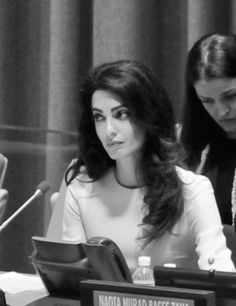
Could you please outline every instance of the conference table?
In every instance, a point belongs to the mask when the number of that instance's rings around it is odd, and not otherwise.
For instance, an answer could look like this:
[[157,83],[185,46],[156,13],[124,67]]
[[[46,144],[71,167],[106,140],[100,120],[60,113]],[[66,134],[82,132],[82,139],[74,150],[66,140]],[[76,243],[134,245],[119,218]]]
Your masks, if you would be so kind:
[[[49,295],[40,277],[36,274],[16,273],[18,272],[0,272],[0,288],[5,294],[6,304],[9,306],[63,306],[80,306],[80,302],[78,299],[62,298],[54,297]],[[0,306],[2,306],[1,301]]]
[[24,306],[29,304],[35,301],[48,295],[47,291],[42,282],[40,278],[35,274],[28,274],[12,272],[0,272],[0,287],[5,293],[5,297],[7,305],[12,306]]
[[41,291],[26,291],[14,294],[9,293],[5,293],[5,296],[7,305],[12,306],[24,306],[28,305],[37,300],[47,296],[47,293],[43,290]]
[[[49,295],[40,277],[36,274],[29,274],[13,272],[0,272],[0,289],[4,291],[7,306],[80,306],[80,302],[79,299],[71,299],[57,298]],[[179,295],[182,290],[176,288],[168,289],[166,287],[144,288],[132,288],[133,284],[105,282],[103,284],[93,280],[84,281],[85,285],[83,288],[87,287],[86,296],[90,298],[86,303],[84,299],[85,305],[101,305],[97,302],[92,302],[91,297],[94,297],[94,291],[97,295],[97,299],[99,299],[99,294],[103,295],[108,293],[117,295],[122,294],[124,295],[131,294],[132,297],[141,294],[142,297],[151,299],[147,295],[151,295],[152,299],[154,295],[153,292],[145,292],[152,290],[163,291],[161,299],[173,299],[173,293],[174,295],[174,300],[181,297]],[[235,306],[235,300],[222,300],[219,306]],[[190,302],[190,304],[172,304],[175,305],[196,305]],[[186,293],[184,288],[183,290],[184,294],[186,299]],[[146,305],[154,305],[152,300],[151,304],[147,303]],[[207,305],[214,305],[216,304],[211,302]],[[159,305],[172,305],[171,303],[167,304],[168,303]],[[116,288],[124,286],[122,290]],[[192,296],[187,298],[191,300]],[[198,291],[202,293],[203,295],[203,291]],[[162,296],[168,296],[168,298],[164,297]],[[116,293],[118,292],[124,292],[122,293]],[[0,306],[2,306],[1,301]]]
[[7,306],[80,306],[80,301],[78,300],[65,299],[61,298],[60,299],[52,297],[49,297],[48,294],[43,291],[35,291],[33,292],[27,291],[16,294],[6,294],[6,302]]

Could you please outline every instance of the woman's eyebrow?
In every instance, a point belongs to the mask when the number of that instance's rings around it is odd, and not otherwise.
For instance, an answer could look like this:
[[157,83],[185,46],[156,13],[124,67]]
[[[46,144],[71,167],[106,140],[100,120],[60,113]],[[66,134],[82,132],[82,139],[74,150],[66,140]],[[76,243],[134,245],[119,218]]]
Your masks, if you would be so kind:
[[102,114],[102,110],[99,109],[95,107],[92,107],[92,111],[93,111],[101,112]]
[[206,96],[198,95],[198,98],[202,100],[207,99],[213,99],[210,97]]
[[[118,105],[120,106],[116,106],[112,108],[111,109],[112,112],[116,111],[123,108],[127,108],[127,107],[123,105]],[[100,109],[95,107],[92,107],[92,111],[102,112],[100,113],[104,112]]]
[[119,106],[114,107],[110,110],[114,111],[118,110],[122,108],[127,108],[127,107],[123,105],[119,105]]

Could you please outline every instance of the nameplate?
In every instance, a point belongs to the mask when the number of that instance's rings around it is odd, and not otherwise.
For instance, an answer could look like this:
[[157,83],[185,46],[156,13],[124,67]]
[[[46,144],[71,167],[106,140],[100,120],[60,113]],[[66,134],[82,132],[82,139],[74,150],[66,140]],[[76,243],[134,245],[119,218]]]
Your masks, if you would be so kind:
[[94,306],[194,306],[195,304],[193,300],[187,299],[183,299],[167,297],[157,296],[152,296],[133,294],[119,293],[106,291],[94,291],[93,296]]
[[81,282],[81,306],[215,306],[215,293],[211,291],[178,288],[157,286],[153,287],[144,286],[127,283],[110,282],[104,281],[89,280]]

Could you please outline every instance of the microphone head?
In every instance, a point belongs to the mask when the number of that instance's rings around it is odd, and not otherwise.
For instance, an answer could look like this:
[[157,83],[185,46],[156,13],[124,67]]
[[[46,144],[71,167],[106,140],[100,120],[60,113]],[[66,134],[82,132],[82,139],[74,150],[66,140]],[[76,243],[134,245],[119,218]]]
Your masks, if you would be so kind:
[[40,191],[41,195],[47,192],[50,188],[50,186],[48,182],[47,181],[43,181],[37,186],[36,191]]

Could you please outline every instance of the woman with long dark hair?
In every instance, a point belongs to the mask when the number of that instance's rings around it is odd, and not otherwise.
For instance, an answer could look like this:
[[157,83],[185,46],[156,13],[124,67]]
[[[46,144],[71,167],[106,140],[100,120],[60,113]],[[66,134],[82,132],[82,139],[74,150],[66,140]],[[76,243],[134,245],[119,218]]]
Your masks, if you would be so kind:
[[153,266],[171,262],[179,266],[187,266],[231,271],[234,269],[222,230],[220,218],[210,182],[206,177],[199,176],[178,166],[181,149],[176,139],[175,120],[171,103],[165,90],[147,67],[136,61],[120,61],[100,65],[89,72],[81,91],[79,127],[79,149],[77,162],[69,168],[66,177],[67,186],[63,224],[63,239],[83,242],[94,236],[102,236],[112,239],[120,248],[131,270],[136,268],[138,255],[150,255]]
[[216,198],[222,221],[225,224],[233,224],[236,211],[236,106],[236,36],[213,33],[203,37],[196,42],[191,49],[188,56],[186,72],[186,99],[183,114],[181,140],[187,152],[187,165],[192,170],[205,175],[210,179],[215,191]]

